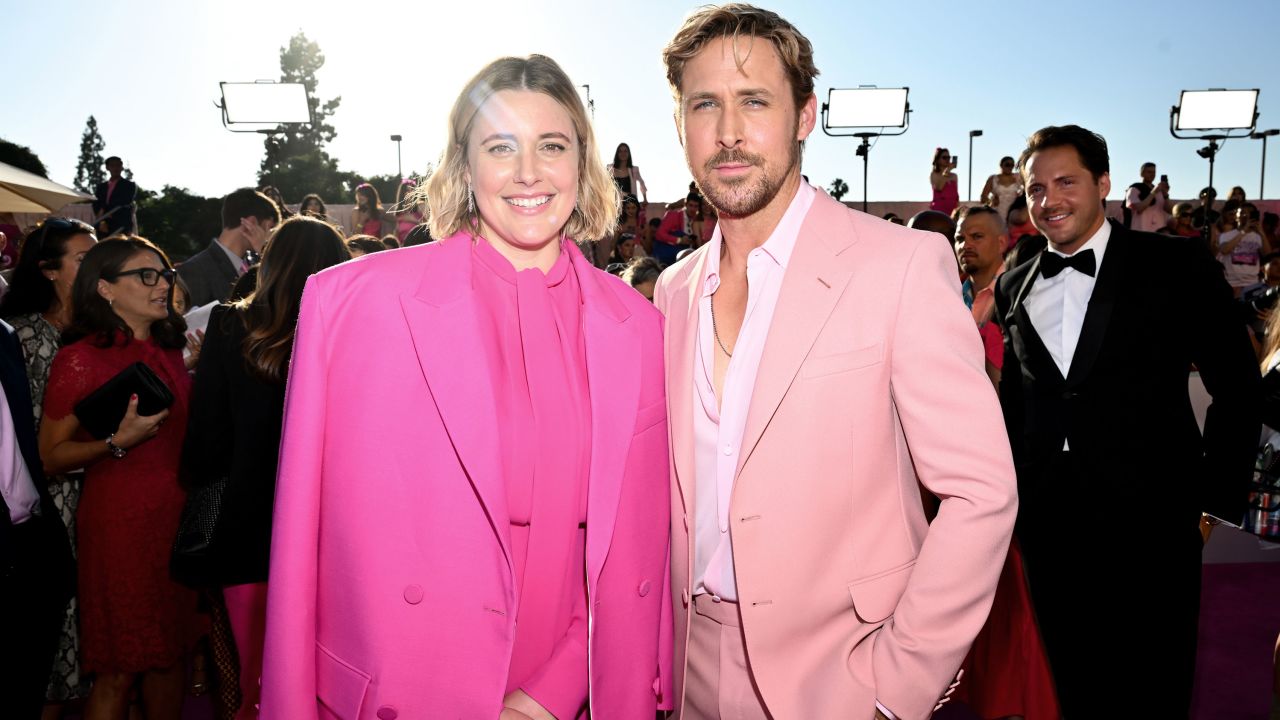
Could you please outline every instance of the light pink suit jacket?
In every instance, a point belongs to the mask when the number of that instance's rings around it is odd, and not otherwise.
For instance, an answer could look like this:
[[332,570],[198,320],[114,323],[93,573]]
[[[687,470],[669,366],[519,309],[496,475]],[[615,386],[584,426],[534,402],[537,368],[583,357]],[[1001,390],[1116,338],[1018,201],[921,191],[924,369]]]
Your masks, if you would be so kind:
[[[500,714],[517,613],[504,479],[501,475],[491,374],[471,286],[472,239],[460,234],[437,244],[373,254],[312,276],[304,293],[289,380],[275,504],[261,710],[263,720],[435,718],[492,719]],[[596,717],[652,720],[658,704],[671,705],[671,607],[667,601],[669,510],[668,454],[659,313],[633,289],[586,264],[573,248],[581,283],[592,423],[585,575],[589,593],[591,706]]]
[[[902,720],[926,719],[944,694],[988,614],[1012,531],[1017,506],[1014,467],[999,404],[984,369],[982,346],[960,295],[954,257],[944,237],[906,229],[848,209],[820,191],[806,217],[785,274],[750,405],[730,507],[730,530],[745,641],[754,678],[772,716],[781,719],[872,718],[877,699]],[[676,626],[676,702],[682,703],[690,600],[694,487],[693,407],[697,306],[708,245],[660,277],[654,299],[666,316],[666,354],[673,460],[672,587]],[[930,526],[922,510],[920,484],[942,499],[940,512]]]

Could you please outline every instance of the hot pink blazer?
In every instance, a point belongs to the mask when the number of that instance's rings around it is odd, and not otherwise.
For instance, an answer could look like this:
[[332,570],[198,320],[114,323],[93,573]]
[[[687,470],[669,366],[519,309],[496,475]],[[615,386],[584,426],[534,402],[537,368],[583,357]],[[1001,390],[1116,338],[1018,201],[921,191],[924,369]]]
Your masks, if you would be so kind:
[[[518,614],[509,550],[505,484],[499,473],[495,405],[471,288],[471,239],[459,234],[440,243],[379,253],[329,269],[311,278],[304,293],[288,385],[273,529],[261,711],[264,720],[435,718],[498,718]],[[669,490],[660,316],[644,298],[618,280],[579,262],[592,416],[586,559],[589,598],[591,706],[595,717],[652,720],[658,706],[671,706],[671,607],[667,601]]]
[[[950,684],[987,616],[1011,536],[1017,506],[1014,467],[997,396],[985,373],[982,346],[961,297],[954,256],[945,237],[907,229],[847,209],[820,191],[806,217],[785,274],[750,404],[730,509],[730,528],[743,631],[754,678],[774,718],[872,718],[877,699],[902,720],[927,718]],[[698,300],[709,244],[660,277],[654,299],[665,314],[673,483],[672,587],[676,626],[676,703],[681,703],[692,587],[690,530],[694,525],[693,380]],[[930,526],[922,510],[920,483],[942,499],[940,512]]]

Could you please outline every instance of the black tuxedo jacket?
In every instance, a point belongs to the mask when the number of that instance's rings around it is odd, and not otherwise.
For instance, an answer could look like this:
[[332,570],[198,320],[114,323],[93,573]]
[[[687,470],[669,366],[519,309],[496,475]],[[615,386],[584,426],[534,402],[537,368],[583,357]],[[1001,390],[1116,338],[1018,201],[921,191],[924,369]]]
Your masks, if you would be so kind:
[[109,217],[103,218],[108,226],[108,234],[121,230],[127,233],[134,232],[133,219],[133,213],[137,190],[135,183],[122,177],[118,182],[109,200],[107,196],[109,182],[99,183],[95,188],[95,195],[96,199],[93,205],[95,213],[99,216],[114,210]]
[[[1131,231],[1113,222],[1110,239],[1096,279],[1068,376],[1064,378],[1032,324],[1023,302],[1039,276],[1040,257],[1003,274],[995,288],[996,314],[1005,331],[1005,355],[1000,394],[1018,473],[1024,521],[1062,499],[1064,493],[1083,494],[1114,512],[1118,527],[1153,529],[1194,526],[1201,511],[1235,522],[1241,518],[1260,432],[1261,389],[1259,371],[1245,325],[1217,262],[1193,240]],[[1060,455],[1066,438],[1074,461],[1084,471],[1077,487],[1046,487],[1045,472]],[[1194,363],[1212,399],[1202,436],[1197,426],[1188,393],[1188,375]]]
[[42,566],[52,586],[40,590],[49,592],[49,596],[63,602],[70,598],[74,588],[74,565],[67,533],[56,507],[48,494],[47,485],[38,451],[34,417],[26,369],[20,344],[11,326],[0,320],[0,380],[14,425],[19,447],[39,495],[41,516],[26,520],[31,526],[20,540],[11,522],[7,506],[0,499],[0,587],[10,591],[9,581],[29,576],[22,569],[34,562]]

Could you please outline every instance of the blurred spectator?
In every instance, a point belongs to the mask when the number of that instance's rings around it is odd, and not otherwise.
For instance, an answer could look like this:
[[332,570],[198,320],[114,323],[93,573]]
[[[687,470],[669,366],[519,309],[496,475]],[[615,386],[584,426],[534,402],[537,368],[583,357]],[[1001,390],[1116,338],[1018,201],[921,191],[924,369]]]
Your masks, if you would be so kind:
[[1192,225],[1203,232],[1207,226],[1212,226],[1217,224],[1222,214],[1212,208],[1218,193],[1213,187],[1204,187],[1199,194],[1200,204],[1192,212]]
[[0,510],[0,575],[5,585],[0,597],[0,611],[5,619],[4,641],[0,645],[0,700],[8,718],[39,718],[64,619],[63,610],[73,593],[75,569],[69,542],[59,514],[47,492],[30,408],[31,404],[20,346],[10,327],[0,321]]
[[403,247],[425,244],[432,242],[433,238],[430,233],[428,222],[417,226],[410,232],[405,241]]
[[[0,305],[0,316],[11,325],[22,351],[35,431],[39,430],[43,414],[43,402],[50,369],[61,342],[61,333],[70,323],[72,314],[71,293],[76,274],[85,255],[96,243],[91,226],[80,221],[52,217],[45,220],[27,239],[13,275],[13,284]],[[79,667],[78,608],[73,598],[61,607],[62,627],[46,697],[51,713],[58,713],[65,702],[87,696],[89,686]],[[83,473],[74,472],[46,477],[49,502],[45,512],[59,516],[74,548],[77,510],[83,486]]]
[[609,164],[608,169],[623,196],[639,199],[641,203],[647,204],[647,189],[637,166],[633,162],[629,145],[621,142],[616,148],[613,162]]
[[[140,678],[146,690],[140,696],[146,718],[178,719],[183,703],[184,670],[182,660],[195,638],[196,594],[169,578],[169,556],[185,494],[177,480],[179,455],[185,429],[190,380],[182,359],[185,323],[168,302],[173,271],[163,252],[144,239],[132,238],[102,240],[85,254],[72,291],[73,319],[50,371],[39,438],[40,453],[48,474],[85,468],[85,489],[78,511],[77,544],[82,668],[96,676],[83,714],[88,718],[124,718],[132,689]],[[136,395],[115,432],[103,440],[89,438],[72,408],[134,362],[144,362],[175,396],[171,408],[140,417]]]
[[989,176],[980,194],[981,201],[988,206],[994,208],[1003,223],[1014,200],[1023,193],[1022,177],[1014,172],[1015,163],[1012,157],[1006,156],[1000,159],[1000,172]]
[[221,213],[222,230],[217,238],[210,242],[209,246],[194,255],[180,266],[179,271],[190,293],[188,300],[192,308],[226,300],[234,281],[253,264],[253,255],[262,251],[271,231],[281,221],[276,204],[264,195],[249,188],[241,188],[224,197]]
[[276,205],[280,213],[282,220],[286,220],[295,214],[286,205],[281,193],[275,186],[268,185],[259,189],[259,192],[271,199]]
[[1256,207],[1249,202],[1238,206],[1235,227],[1220,234],[1217,241],[1216,250],[1219,261],[1223,264],[1227,281],[1238,298],[1243,289],[1258,282],[1261,269],[1261,255],[1269,253],[1270,248],[1266,247],[1260,225],[1260,215]]
[[1011,242],[1016,244],[1023,235],[1036,235],[1038,231],[1030,219],[1025,195],[1020,195],[1014,199],[1004,218],[1009,232]]
[[956,225],[949,215],[933,210],[924,210],[914,215],[907,223],[907,227],[937,233],[943,236],[949,247],[953,244],[956,231]]
[[930,177],[930,183],[933,195],[929,209],[948,215],[956,208],[959,202],[958,191],[958,178],[954,173],[957,163],[952,157],[948,149],[939,147],[935,150]]
[[1173,218],[1170,233],[1177,236],[1191,238],[1200,236],[1201,232],[1195,228],[1193,214],[1194,206],[1188,202],[1181,202],[1174,205],[1172,213]]
[[1272,252],[1276,251],[1280,251],[1280,216],[1272,212],[1265,212],[1262,217],[1261,228],[1265,241]]
[[95,192],[96,199],[93,205],[97,230],[102,237],[133,232],[135,225],[134,218],[137,187],[133,181],[122,177],[123,165],[121,158],[113,156],[106,159],[104,164],[110,175],[108,180],[97,185]]
[[882,216],[884,220],[894,224],[901,225],[905,225],[905,223],[900,216],[893,212],[889,212]]
[[1003,255],[1008,246],[1008,233],[998,213],[992,208],[985,206],[976,206],[966,211],[955,233],[955,250],[965,279],[962,285],[962,295],[967,306],[971,311],[986,351],[986,370],[994,385],[998,387],[1004,352],[1003,339],[997,324],[991,321],[994,310],[994,287],[996,278],[1004,271]]
[[1156,163],[1148,162],[1143,164],[1140,171],[1141,180],[1129,186],[1124,205],[1123,219],[1125,227],[1141,232],[1156,232],[1164,230],[1168,225],[1168,184],[1163,177],[1159,183],[1155,184],[1157,168]]
[[396,238],[402,244],[413,229],[424,221],[423,205],[417,191],[417,182],[407,178],[402,180],[397,189],[397,196],[394,210],[396,221]]
[[388,249],[381,241],[374,237],[366,235],[354,235],[346,240],[346,246],[349,251],[352,258],[359,257],[368,254]]
[[642,226],[642,234],[639,239],[642,246],[648,255],[654,255],[653,250],[656,239],[656,234],[662,222],[662,218],[650,218]]
[[24,236],[21,230],[17,225],[13,213],[4,212],[0,214],[0,232],[7,236],[7,244],[0,249],[0,271],[6,272],[14,267],[17,262]]
[[352,209],[350,217],[350,225],[354,234],[362,234],[380,238],[384,233],[384,225],[387,219],[377,191],[370,183],[362,183],[356,187],[355,194],[356,206]]
[[303,199],[300,205],[299,214],[307,216],[315,217],[329,223],[334,224],[332,219],[327,216],[327,209],[322,199],[316,194],[308,194]]
[[261,669],[273,497],[289,358],[304,284],[310,275],[350,259],[341,237],[332,226],[311,218],[295,218],[282,224],[264,254],[263,273],[257,288],[242,300],[215,308],[209,322],[205,354],[197,369],[191,395],[191,412],[182,457],[183,475],[194,488],[228,479],[210,553],[215,583],[222,587],[239,659],[242,700],[237,720],[255,719]]
[[657,279],[661,272],[661,268],[656,259],[645,257],[632,259],[622,273],[621,278],[639,292],[648,300],[652,302]]
[[394,235],[389,234],[382,237],[381,242],[385,249],[396,249],[401,247],[399,239]]
[[701,196],[691,192],[685,199],[683,209],[671,209],[666,212],[656,233],[653,255],[661,264],[668,265],[675,261],[676,256],[681,249],[695,247],[699,244],[700,218],[703,201]]
[[1247,202],[1246,194],[1242,186],[1233,186],[1227,196],[1225,202],[1233,203],[1237,205]]

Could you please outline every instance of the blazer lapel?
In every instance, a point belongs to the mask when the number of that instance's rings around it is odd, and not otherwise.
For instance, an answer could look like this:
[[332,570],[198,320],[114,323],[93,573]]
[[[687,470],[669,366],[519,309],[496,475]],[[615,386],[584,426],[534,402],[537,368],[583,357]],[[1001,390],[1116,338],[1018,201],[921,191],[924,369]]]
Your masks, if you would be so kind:
[[685,262],[691,262],[687,277],[673,297],[666,319],[667,358],[668,366],[666,370],[670,444],[673,455],[676,479],[686,515],[694,513],[695,483],[694,428],[694,380],[698,325],[698,309],[702,289],[701,283],[706,271],[707,251],[702,251]]
[[497,436],[494,430],[497,418],[489,360],[490,350],[480,331],[471,284],[471,239],[463,233],[439,243],[425,267],[421,284],[414,294],[401,296],[401,303],[424,379],[433,397],[453,446],[484,508],[510,566],[511,561],[509,520],[504,479],[501,474]]
[[853,253],[847,251],[857,240],[856,232],[845,215],[846,209],[819,192],[802,226],[784,276],[778,300],[763,352],[749,408],[735,477],[740,473],[778,407],[851,278],[854,270]]
[[586,360],[591,412],[591,454],[588,484],[587,533],[586,557],[589,580],[593,593],[612,539],[627,457],[634,431],[639,399],[639,385],[630,382],[616,383],[615,378],[639,378],[641,350],[636,336],[626,322],[630,314],[603,278],[585,259],[572,243],[566,243],[565,251],[570,253],[582,292]]
[[1127,259],[1126,231],[1120,226],[1113,223],[1105,257],[1099,268],[1095,284],[1089,300],[1067,379],[1068,385],[1076,385],[1088,376],[1099,353],[1112,315],[1120,283],[1120,276],[1126,274],[1123,266]]
[[1021,342],[1026,357],[1022,358],[1024,368],[1030,368],[1033,373],[1035,368],[1045,367],[1060,383],[1063,379],[1061,371],[1036,330],[1024,303],[1026,298],[1039,275],[1040,255],[1037,255],[1029,264],[1029,271],[1021,283],[1015,296],[1009,316],[1015,321],[1006,325],[1021,335]]

